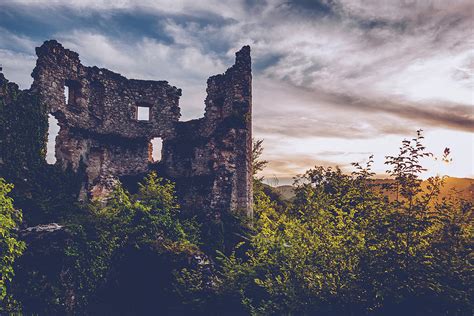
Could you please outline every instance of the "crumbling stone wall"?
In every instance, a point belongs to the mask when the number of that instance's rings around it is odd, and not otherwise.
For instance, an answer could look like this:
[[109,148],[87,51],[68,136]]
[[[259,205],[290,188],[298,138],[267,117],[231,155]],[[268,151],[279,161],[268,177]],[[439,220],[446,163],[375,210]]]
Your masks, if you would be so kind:
[[48,130],[48,115],[49,111],[47,106],[40,104],[38,95],[29,90],[22,90],[15,84],[7,80],[0,71],[0,177],[4,178],[9,182],[14,184],[14,188],[11,194],[15,202],[15,207],[22,208],[25,221],[32,225],[43,223],[51,219],[59,220],[73,209],[82,183],[81,172],[74,172],[69,169],[64,171],[58,166],[47,164],[45,159]]
[[[161,175],[176,181],[180,199],[185,209],[195,212],[204,212],[212,219],[218,220],[223,212],[242,212],[249,216],[252,212],[251,149],[251,68],[250,49],[247,45],[237,53],[235,65],[222,74],[209,78],[205,106],[205,116],[200,119],[179,123],[180,112],[179,101],[181,90],[170,85],[165,81],[149,81],[128,79],[109,70],[83,66],[77,53],[66,49],[55,40],[46,42],[36,50],[38,60],[32,75],[34,80],[31,88],[23,93],[36,100],[35,106],[43,108],[57,118],[60,129],[56,142],[56,165],[65,170],[84,173],[79,199],[103,198],[120,177],[138,175],[156,169]],[[162,160],[158,163],[152,162],[150,140],[159,136],[163,141]],[[149,108],[149,121],[137,120],[138,105]],[[5,104],[11,103],[4,92],[1,101]],[[10,151],[4,145],[0,159]],[[10,144],[21,140],[12,136]],[[34,154],[44,160],[44,152]],[[42,137],[43,149],[46,135]],[[40,123],[44,125],[44,115]]]
[[[115,179],[119,176],[147,172],[149,163],[149,141],[154,137],[170,137],[174,130],[174,122],[178,121],[180,114],[178,103],[182,91],[164,81],[152,81],[130,80],[109,70],[83,66],[80,62],[78,54],[64,48],[57,41],[48,41],[36,50],[38,60],[32,75],[34,79],[32,90],[37,93],[41,104],[46,104],[58,121],[60,132],[56,142],[56,153],[57,163],[65,169],[71,166],[76,172],[82,162],[85,166],[87,177],[81,195],[81,199],[103,197],[112,187]],[[150,117],[148,121],[138,121],[137,116],[137,105],[145,105],[149,107]],[[65,95],[66,86],[69,91],[67,99]]]
[[[236,55],[236,63],[223,74],[210,77],[208,81],[205,115],[202,119],[176,123],[175,136],[164,140],[163,147],[163,163],[168,175],[176,181],[180,187],[183,196],[188,198],[184,200],[186,208],[194,208],[202,206],[195,200],[204,199],[210,204],[208,216],[213,220],[220,220],[221,213],[227,209],[237,210],[251,216],[253,202],[252,198],[251,155],[252,138],[251,131],[251,70],[250,47],[244,46]],[[193,185],[182,185],[190,182]]]

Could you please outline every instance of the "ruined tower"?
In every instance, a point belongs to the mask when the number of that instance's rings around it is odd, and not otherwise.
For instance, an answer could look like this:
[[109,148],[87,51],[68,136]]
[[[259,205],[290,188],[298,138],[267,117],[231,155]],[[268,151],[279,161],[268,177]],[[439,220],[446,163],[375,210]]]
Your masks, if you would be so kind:
[[[81,64],[78,54],[65,48],[57,41],[51,40],[36,49],[38,60],[32,75],[34,80],[28,94],[37,98],[39,106],[45,107],[58,121],[60,128],[55,150],[58,167],[84,173],[79,199],[84,200],[105,197],[116,181],[126,176],[142,175],[152,170],[157,170],[159,175],[175,181],[182,206],[186,209],[205,212],[214,218],[219,217],[222,212],[240,212],[252,216],[252,190],[251,149],[252,143],[251,110],[252,106],[251,87],[251,67],[250,48],[246,46],[236,53],[236,63],[224,73],[209,78],[205,103],[205,114],[203,118],[184,122],[179,121],[180,116],[179,99],[182,91],[164,81],[156,81],[128,79],[114,72],[96,67],[87,67]],[[151,157],[151,140],[157,136],[163,140],[162,159],[156,163]],[[2,153],[9,149],[3,148]]]

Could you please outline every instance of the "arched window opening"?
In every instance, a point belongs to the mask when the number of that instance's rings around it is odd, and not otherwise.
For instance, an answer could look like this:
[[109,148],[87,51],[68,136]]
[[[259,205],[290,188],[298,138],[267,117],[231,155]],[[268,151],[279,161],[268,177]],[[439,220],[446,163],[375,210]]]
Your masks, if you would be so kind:
[[150,142],[151,146],[151,162],[157,162],[161,160],[162,158],[162,139],[158,137],[154,137]]
[[48,119],[48,136],[46,150],[46,162],[49,164],[55,164],[57,159],[55,155],[56,139],[57,136],[60,128],[58,124],[58,121],[53,115],[49,114]]

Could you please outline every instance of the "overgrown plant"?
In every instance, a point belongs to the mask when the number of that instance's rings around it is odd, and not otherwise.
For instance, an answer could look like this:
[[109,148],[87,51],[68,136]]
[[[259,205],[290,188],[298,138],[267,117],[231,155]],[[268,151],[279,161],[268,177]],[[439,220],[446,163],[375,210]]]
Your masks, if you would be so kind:
[[365,166],[354,164],[356,170],[349,176],[337,168],[316,167],[308,171],[295,182],[296,197],[293,204],[283,210],[262,191],[256,196],[254,210],[256,215],[255,230],[249,241],[241,243],[230,256],[221,255],[218,273],[212,282],[205,283],[198,273],[187,272],[184,279],[191,283],[195,280],[201,280],[200,286],[193,286],[195,297],[213,290],[214,296],[202,296],[217,305],[240,306],[241,312],[256,315],[363,315],[370,314],[397,315],[401,314],[460,315],[469,314],[472,309],[472,264],[470,260],[472,233],[472,205],[455,198],[441,200],[439,195],[442,178],[429,178],[427,189],[422,189],[420,176],[422,170],[421,159],[430,155],[422,143],[423,135],[418,130],[416,139],[403,141],[399,156],[387,157],[388,172],[393,178],[394,198],[372,178],[372,156]]
[[21,210],[18,210],[13,207],[13,199],[7,195],[13,190],[13,185],[6,183],[4,179],[0,177],[0,313],[4,308],[8,309],[7,305],[10,300],[8,291],[9,282],[11,282],[14,272],[14,262],[23,252],[25,248],[25,243],[19,240],[17,234],[17,230],[22,220],[22,215]]
[[[180,262],[198,251],[198,228],[193,221],[180,218],[180,211],[174,191],[174,184],[151,173],[143,181],[137,194],[130,194],[120,184],[116,185],[105,206],[100,203],[93,203],[69,222],[64,224],[65,229],[62,235],[58,235],[48,251],[55,254],[50,257],[45,256],[45,248],[29,254],[29,258],[36,258],[38,265],[32,259],[24,261],[17,279],[16,296],[20,301],[25,302],[24,312],[46,314],[89,314],[116,313],[122,308],[139,305],[141,298],[156,295],[155,300],[150,299],[146,303],[152,305],[162,302],[163,306],[168,303],[162,296],[171,292],[172,285],[170,279],[158,280],[157,289],[149,289],[149,293],[139,288],[127,288],[135,279],[145,283],[142,271],[149,273],[147,279],[154,280],[161,272],[167,278],[172,278],[172,269],[179,268]],[[153,260],[157,267],[149,267]],[[122,295],[131,290],[126,297]]]

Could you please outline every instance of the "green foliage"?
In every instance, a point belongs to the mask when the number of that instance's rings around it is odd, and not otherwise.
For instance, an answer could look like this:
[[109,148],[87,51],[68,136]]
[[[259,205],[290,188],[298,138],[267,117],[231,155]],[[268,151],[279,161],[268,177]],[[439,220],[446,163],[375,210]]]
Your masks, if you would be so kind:
[[7,95],[0,98],[0,116],[2,119],[0,129],[0,156],[4,161],[4,163],[15,161],[16,165],[9,168],[16,169],[17,174],[22,172],[21,168],[37,167],[42,164],[46,154],[46,146],[48,127],[48,120],[47,107],[40,104],[37,96],[31,94],[27,91],[22,91],[8,83]]
[[[91,312],[101,300],[106,300],[111,288],[123,282],[123,266],[131,255],[149,257],[153,260],[157,260],[163,256],[167,258],[189,256],[197,251],[198,235],[198,228],[192,220],[183,220],[179,218],[179,206],[176,201],[173,184],[151,172],[140,186],[137,194],[130,194],[117,184],[105,205],[98,201],[92,204],[66,224],[66,236],[57,235],[54,239],[63,238],[61,242],[50,246],[49,255],[45,255],[44,250],[30,254],[21,267],[22,277],[17,279],[16,297],[25,304],[25,312],[54,314]],[[148,265],[144,262],[140,262],[127,269],[126,274],[140,275],[140,269]],[[40,262],[49,261],[49,268],[43,264],[35,265],[33,258]],[[115,306],[108,306],[106,311],[113,311]],[[41,297],[40,302],[35,301],[34,297]],[[156,266],[157,271],[165,268]],[[120,292],[131,290],[121,288]],[[134,292],[128,298],[136,297]],[[170,285],[157,284],[162,287]],[[106,292],[102,288],[110,288]]]
[[[66,229],[45,236],[48,247],[44,247],[45,240],[36,240],[15,263],[15,276],[12,281],[12,263],[24,250],[24,244],[16,239],[15,230],[21,218],[7,195],[12,188],[0,179],[0,221],[2,268],[0,293],[11,310],[14,305],[13,297],[23,304],[21,312],[47,314],[145,314],[159,310],[165,314],[181,314],[274,315],[471,315],[473,291],[472,204],[462,199],[454,191],[448,198],[438,198],[444,178],[429,178],[427,188],[421,188],[422,158],[431,155],[422,144],[423,137],[420,130],[415,139],[403,141],[399,155],[386,157],[392,182],[382,185],[373,180],[372,156],[366,165],[353,164],[355,171],[349,175],[336,168],[314,167],[295,180],[295,199],[285,203],[255,175],[267,162],[259,160],[263,149],[261,140],[254,143],[253,161],[254,175],[254,217],[252,223],[229,212],[214,225],[206,223],[215,244],[224,245],[217,254],[213,270],[190,264],[193,258],[206,258],[199,249],[200,228],[193,219],[187,219],[181,214],[172,183],[151,173],[139,187],[137,194],[130,194],[119,183],[106,201],[96,201],[86,208],[71,212],[75,207],[69,205],[67,216],[57,215]],[[41,200],[45,210],[56,204],[53,200],[36,198],[31,200]],[[209,242],[201,248],[215,252],[216,247]],[[38,196],[52,196],[53,189],[46,193]]]
[[48,129],[48,110],[47,105],[41,103],[36,95],[27,90],[21,91],[15,84],[9,83],[2,76],[0,89],[6,94],[0,94],[0,176],[4,178],[10,183],[15,184],[11,195],[15,203],[15,207],[22,208],[25,221],[31,225],[39,224],[50,221],[63,221],[65,217],[77,211],[76,202],[82,179],[82,169],[76,174],[69,170],[64,171],[58,166],[48,165],[45,160]]
[[260,181],[264,178],[256,178],[257,173],[263,170],[268,163],[269,162],[265,160],[261,160],[260,158],[263,153],[264,148],[263,147],[263,139],[253,139],[252,142],[252,170],[254,178],[260,180]]
[[206,285],[204,276],[198,272],[186,271],[181,282],[196,283],[192,287],[195,299],[202,293],[213,291],[214,295],[201,296],[201,300],[219,301],[244,308],[245,312],[255,315],[356,315],[377,314],[388,315],[411,314],[464,315],[473,310],[469,299],[472,295],[472,205],[453,196],[440,202],[437,198],[444,179],[431,178],[427,190],[422,190],[418,175],[423,169],[419,162],[422,157],[429,156],[421,142],[423,137],[419,131],[416,139],[403,142],[399,156],[386,158],[390,173],[394,178],[392,189],[399,193],[395,201],[384,195],[386,188],[380,188],[372,179],[372,156],[365,167],[354,163],[355,172],[350,175],[343,174],[339,169],[315,167],[295,181],[296,196],[293,204],[283,209],[260,189],[255,195],[255,231],[228,256],[221,254],[219,262],[219,273]]
[[8,283],[11,282],[14,273],[13,266],[14,262],[23,252],[25,248],[24,242],[20,241],[16,235],[16,230],[21,222],[22,220],[22,214],[20,210],[16,210],[13,206],[13,200],[8,195],[13,187],[11,184],[7,184],[4,179],[0,178],[0,311],[7,299],[7,295]]
[[418,176],[421,172],[426,171],[420,164],[420,158],[432,156],[432,154],[425,151],[426,149],[422,142],[424,138],[421,133],[423,131],[419,130],[417,132],[417,137],[411,140],[403,140],[402,145],[398,156],[387,156],[385,164],[390,165],[391,169],[387,170],[388,174],[394,177],[395,181],[395,189],[397,200],[403,198],[409,201],[411,207],[413,203],[413,199],[420,193],[422,192],[421,185],[421,180]]
[[88,225],[79,225],[73,228],[75,235],[80,237],[78,242],[73,244],[67,248],[67,256],[74,258],[76,265],[74,274],[77,278],[77,287],[86,292],[84,298],[90,297],[98,284],[106,277],[114,261],[120,261],[125,249],[130,248],[139,249],[153,246],[160,251],[183,252],[191,252],[196,249],[197,237],[197,228],[192,221],[183,221],[178,218],[179,209],[174,192],[174,185],[170,182],[158,177],[155,173],[151,173],[139,187],[139,192],[132,196],[118,184],[112,192],[106,205],[102,207],[100,201],[90,207],[98,230],[87,234]]
[[170,181],[159,178],[154,172],[145,178],[145,183],[139,185],[139,192],[135,195],[131,195],[119,185],[117,185],[109,198],[105,207],[101,207],[100,202],[92,206],[92,212],[108,223],[111,232],[114,232],[122,242],[132,242],[136,246],[145,243],[154,242],[158,237],[176,242],[197,242],[195,234],[197,228],[192,226],[190,221],[182,221],[178,220],[179,208],[174,192],[174,185]]

